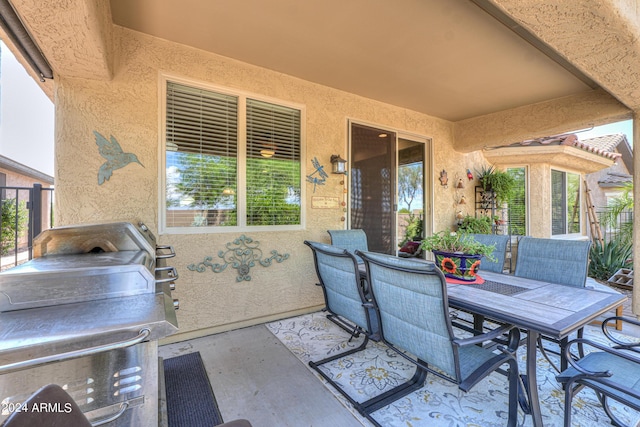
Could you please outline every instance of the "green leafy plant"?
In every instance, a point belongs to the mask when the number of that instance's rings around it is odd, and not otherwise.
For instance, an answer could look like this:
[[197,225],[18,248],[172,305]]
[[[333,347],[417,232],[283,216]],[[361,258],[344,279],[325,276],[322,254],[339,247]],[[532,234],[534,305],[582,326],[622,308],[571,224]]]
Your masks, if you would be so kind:
[[492,166],[483,166],[481,170],[477,172],[478,178],[483,190],[493,192],[498,203],[501,204],[509,201],[515,194],[517,183],[513,176],[507,172],[499,170]]
[[14,241],[16,236],[20,237],[26,228],[28,223],[28,216],[29,216],[25,201],[19,202],[16,210],[16,199],[13,198],[0,201],[1,222],[2,226],[0,236],[0,251],[2,255],[6,255],[10,249],[15,249]]
[[442,231],[425,238],[420,245],[422,249],[428,251],[437,251],[453,253],[459,253],[473,255],[482,255],[493,262],[497,261],[493,254],[496,245],[486,245],[476,241],[474,238],[466,233],[462,233]]
[[633,251],[632,242],[619,237],[602,244],[598,240],[590,248],[589,276],[596,279],[606,281],[616,273],[620,268],[633,268],[633,260],[632,262]]
[[[610,228],[619,230],[618,235],[624,242],[631,242],[633,237],[633,220],[622,221],[622,214],[626,212],[633,212],[633,183],[628,183],[624,185],[622,194],[611,199],[602,218],[602,225]],[[633,216],[628,216],[630,220]]]
[[478,234],[492,234],[492,229],[491,218],[488,216],[480,216],[476,217],[467,215],[462,221],[458,227],[458,232]]
[[422,217],[417,215],[409,214],[409,217],[406,219],[407,223],[405,230],[404,238],[403,239],[399,246],[402,246],[409,241],[414,241],[418,239],[422,239],[423,229],[423,221]]

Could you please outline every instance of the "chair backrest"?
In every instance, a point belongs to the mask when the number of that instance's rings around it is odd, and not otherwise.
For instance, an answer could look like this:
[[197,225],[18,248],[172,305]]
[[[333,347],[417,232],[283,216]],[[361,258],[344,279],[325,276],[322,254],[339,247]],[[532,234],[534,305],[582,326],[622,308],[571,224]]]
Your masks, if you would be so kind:
[[577,287],[584,287],[586,282],[590,247],[592,242],[588,240],[567,240],[524,237],[519,240],[517,248],[517,258],[514,276],[517,276]]
[[352,322],[366,331],[371,331],[367,313],[363,305],[366,301],[361,283],[361,279],[357,261],[354,255],[344,249],[318,242],[304,241],[312,250],[314,257],[314,261],[318,278],[323,289],[327,310]]
[[506,253],[506,248],[510,237],[507,235],[483,234],[468,234],[480,243],[487,245],[496,245],[492,255],[498,260],[494,262],[483,257],[481,262],[480,271],[484,270],[499,273],[503,273]]
[[[361,229],[351,229],[349,230],[327,230],[331,238],[331,244],[336,247],[345,249],[354,255],[356,250],[368,251],[368,245],[366,233]],[[362,262],[360,258],[356,256],[357,262]]]
[[441,271],[431,262],[400,258],[389,255],[370,252],[358,253],[364,259],[369,284],[379,317],[381,334],[384,341],[408,351],[429,365],[436,367],[458,382],[460,378],[459,369],[458,348],[452,344],[454,337],[449,312],[445,278]]

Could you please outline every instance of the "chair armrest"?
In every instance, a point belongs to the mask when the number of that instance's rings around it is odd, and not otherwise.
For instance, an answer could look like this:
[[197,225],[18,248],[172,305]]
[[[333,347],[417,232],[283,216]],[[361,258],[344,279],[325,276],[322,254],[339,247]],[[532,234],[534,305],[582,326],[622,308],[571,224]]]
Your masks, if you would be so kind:
[[486,333],[467,338],[461,338],[452,340],[454,344],[461,347],[471,345],[479,344],[489,340],[493,340],[508,332],[509,332],[509,338],[507,351],[513,352],[517,349],[520,338],[520,330],[513,325],[505,324]]
[[617,316],[613,316],[605,319],[602,323],[601,327],[604,334],[610,341],[616,344],[616,348],[620,348],[636,352],[640,352],[640,341],[633,342],[627,341],[623,341],[613,336],[608,327],[609,322],[614,324],[619,321],[637,326],[640,326],[640,321],[635,320],[630,318]]
[[611,347],[583,338],[580,338],[569,341],[564,349],[564,356],[571,366],[579,372],[588,375],[596,377],[608,377],[612,376],[611,370],[594,372],[587,370],[579,365],[580,359],[576,360],[571,356],[571,347],[580,344],[586,345],[616,356],[636,363],[640,363],[640,359],[639,358],[619,349]]

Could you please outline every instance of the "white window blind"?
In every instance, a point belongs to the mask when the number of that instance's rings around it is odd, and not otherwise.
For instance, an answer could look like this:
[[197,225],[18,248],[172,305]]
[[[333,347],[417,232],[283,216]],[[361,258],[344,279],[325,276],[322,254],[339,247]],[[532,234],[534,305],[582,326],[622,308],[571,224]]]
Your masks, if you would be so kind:
[[247,180],[247,225],[273,225],[300,224],[300,110],[252,99],[247,99],[247,162],[246,166]]
[[563,172],[552,170],[551,174],[552,202],[552,235],[566,234],[566,221],[565,198],[565,181]]
[[197,227],[226,227],[301,225],[301,110],[242,96],[228,94],[167,81],[166,92],[166,115],[165,224],[166,228]]
[[236,97],[174,83],[167,82],[166,122],[167,170],[167,209],[166,222],[168,227],[201,226],[213,225],[220,226],[233,226],[237,224],[236,205],[238,130],[238,101]]
[[580,203],[580,175],[574,173],[552,170],[551,175],[552,235],[573,234],[580,233],[581,210]]
[[513,177],[516,183],[514,194],[508,201],[508,219],[510,234],[523,236],[527,235],[526,224],[527,213],[526,200],[526,167],[519,167],[517,168],[508,168],[506,172]]

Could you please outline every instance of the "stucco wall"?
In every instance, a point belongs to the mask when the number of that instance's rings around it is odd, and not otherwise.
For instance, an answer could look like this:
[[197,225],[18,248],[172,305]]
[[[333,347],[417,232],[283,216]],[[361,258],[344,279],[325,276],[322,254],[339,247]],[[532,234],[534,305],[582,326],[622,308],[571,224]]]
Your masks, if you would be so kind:
[[[116,27],[114,33],[117,56],[113,81],[105,82],[60,77],[56,81],[56,137],[57,221],[59,225],[104,221],[143,221],[154,230],[158,230],[159,74],[166,73],[304,105],[306,110],[306,156],[303,160],[307,173],[311,172],[311,159],[315,157],[328,166],[330,154],[347,155],[347,120],[352,119],[428,137],[433,140],[435,230],[450,227],[454,222],[451,188],[443,189],[437,179],[439,170],[447,169],[452,179],[457,173],[464,178],[467,166],[473,170],[482,160],[481,154],[464,155],[453,151],[451,123],[226,58]],[[236,283],[236,271],[230,267],[222,273],[199,273],[188,270],[186,266],[209,256],[217,257],[218,252],[242,233],[176,235],[172,234],[157,236],[161,243],[174,245],[178,255],[172,261],[180,273],[175,294],[181,304],[178,316],[181,334],[225,329],[314,308],[322,304],[322,294],[316,283],[310,250],[302,244],[305,239],[328,241],[327,229],[344,227],[339,210],[311,208],[311,196],[343,196],[339,176],[330,176],[313,194],[311,184],[306,184],[306,230],[290,232],[254,232],[247,230],[244,234],[258,241],[264,254],[274,250],[291,255],[288,260],[267,268],[257,266],[251,269],[251,281]],[[115,171],[112,177],[102,185],[98,185],[97,174],[102,162],[93,133],[95,129],[107,138],[113,135],[125,151],[135,153],[143,165],[133,163]],[[472,200],[473,185],[467,185],[467,200]]]

